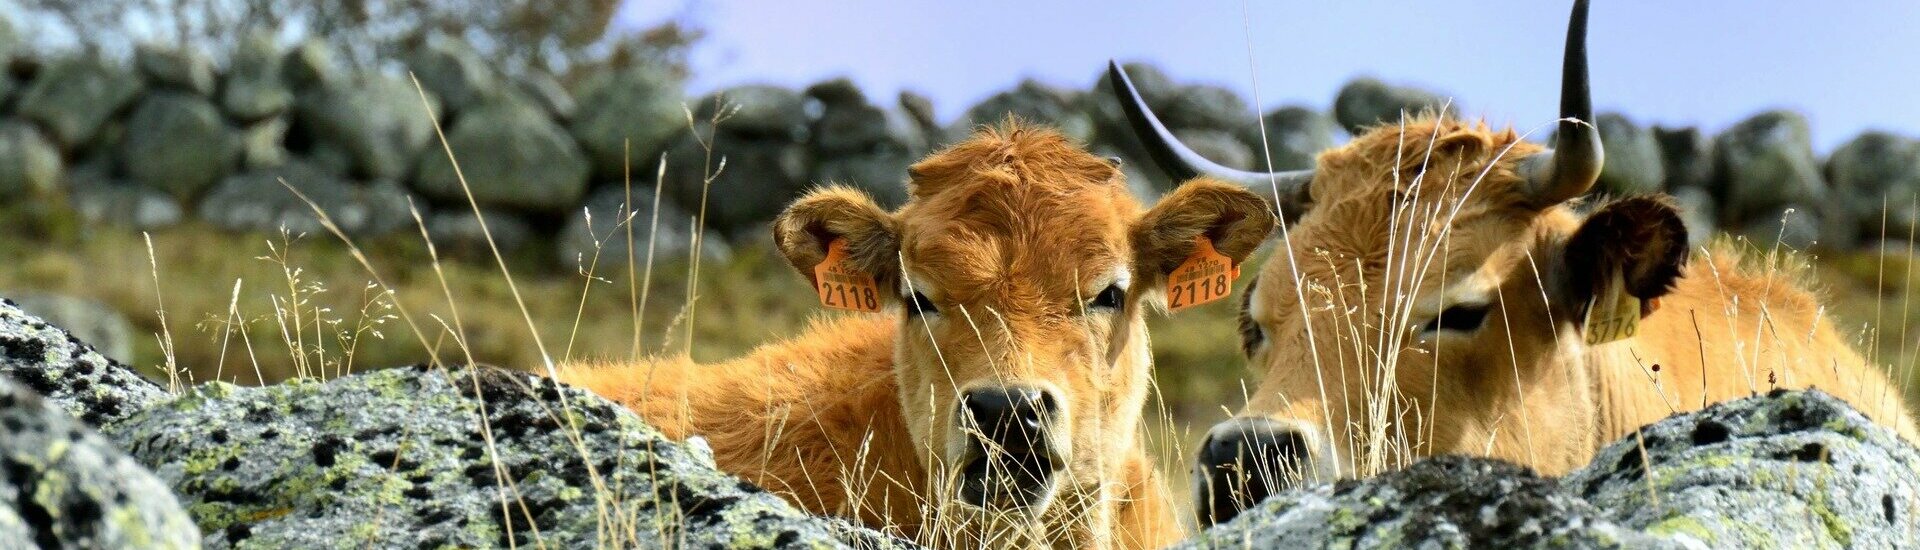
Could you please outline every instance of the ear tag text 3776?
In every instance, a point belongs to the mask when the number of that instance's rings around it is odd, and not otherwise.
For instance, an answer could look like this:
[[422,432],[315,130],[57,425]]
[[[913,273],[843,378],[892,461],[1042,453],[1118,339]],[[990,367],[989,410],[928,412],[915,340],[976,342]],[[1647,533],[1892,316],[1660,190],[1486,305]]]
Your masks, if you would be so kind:
[[829,243],[826,257],[814,269],[816,288],[822,305],[831,308],[864,312],[878,312],[880,308],[880,292],[873,276],[854,268],[850,261],[845,240],[836,238]]
[[1195,247],[1193,253],[1169,274],[1166,291],[1169,311],[1178,311],[1224,298],[1230,293],[1232,282],[1239,277],[1239,267],[1228,257],[1216,250],[1211,241],[1203,235],[1195,237]]
[[1624,291],[1624,282],[1622,274],[1616,272],[1611,276],[1602,292],[1594,296],[1589,303],[1583,329],[1585,342],[1589,345],[1598,345],[1634,336],[1637,332],[1638,324],[1642,317],[1642,300]]

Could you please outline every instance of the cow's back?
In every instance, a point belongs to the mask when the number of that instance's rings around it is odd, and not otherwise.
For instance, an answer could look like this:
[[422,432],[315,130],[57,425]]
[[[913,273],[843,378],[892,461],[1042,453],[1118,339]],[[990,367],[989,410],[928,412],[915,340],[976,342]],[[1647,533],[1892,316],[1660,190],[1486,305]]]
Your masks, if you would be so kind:
[[1642,321],[1635,338],[1589,348],[1601,418],[1596,444],[1602,444],[1630,434],[1634,429],[1678,412],[1696,410],[1712,403],[1764,393],[1777,388],[1817,388],[1845,400],[1881,424],[1891,427],[1910,440],[1920,440],[1900,389],[1879,366],[1867,362],[1809,289],[1803,273],[1793,268],[1772,268],[1743,260],[1733,246],[1721,244],[1695,256],[1673,291],[1659,301],[1659,308]]

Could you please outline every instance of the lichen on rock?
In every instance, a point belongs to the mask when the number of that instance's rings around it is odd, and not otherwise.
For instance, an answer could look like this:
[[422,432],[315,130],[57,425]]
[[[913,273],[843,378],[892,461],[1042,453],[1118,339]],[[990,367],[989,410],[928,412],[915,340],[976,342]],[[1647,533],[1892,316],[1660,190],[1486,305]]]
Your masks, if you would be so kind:
[[774,495],[714,469],[687,446],[668,440],[629,411],[586,392],[526,374],[489,368],[451,369],[416,367],[369,372],[326,382],[296,382],[253,389],[213,382],[115,426],[112,436],[174,486],[213,548],[362,547],[368,545],[429,548],[533,546],[578,547],[779,548],[898,545],[878,533],[802,513]]
[[92,426],[99,427],[128,417],[142,409],[170,398],[165,390],[128,367],[102,355],[64,329],[52,325],[19,309],[11,300],[0,299],[0,374],[9,377],[41,395],[66,412]]
[[200,532],[163,483],[106,440],[52,404],[6,378],[0,376],[0,548],[159,548],[198,548]]
[[1796,391],[1777,390],[1765,396],[1717,404],[1697,412],[1671,417],[1641,429],[1639,438],[1626,438],[1603,449],[1591,464],[1561,481],[1566,490],[1584,496],[1621,524],[1680,541],[1712,547],[1862,547],[1879,548],[1920,546],[1915,496],[1920,493],[1920,455],[1914,447],[1836,398],[1818,390]]

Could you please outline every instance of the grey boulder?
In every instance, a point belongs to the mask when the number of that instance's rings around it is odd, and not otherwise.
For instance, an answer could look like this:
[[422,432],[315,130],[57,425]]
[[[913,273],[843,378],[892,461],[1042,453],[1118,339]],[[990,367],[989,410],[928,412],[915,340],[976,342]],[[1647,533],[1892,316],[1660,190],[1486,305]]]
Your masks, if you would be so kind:
[[[1251,168],[1265,172],[1271,159],[1271,169],[1280,171],[1308,169],[1314,166],[1319,153],[1334,146],[1334,137],[1337,127],[1333,119],[1326,114],[1301,106],[1284,106],[1269,112],[1262,118],[1265,134],[1263,139],[1261,127],[1249,125],[1239,133],[1240,139],[1255,151]],[[1264,145],[1267,155],[1258,154]]]
[[1454,456],[1443,456],[1425,459],[1403,470],[1360,481],[1349,480],[1280,493],[1226,522],[1213,527],[1175,548],[1214,549],[1353,548],[1678,548],[1619,526],[1598,509],[1528,469],[1500,461]]
[[1335,118],[1349,134],[1358,135],[1373,126],[1384,124],[1399,124],[1403,113],[1410,117],[1426,112],[1441,113],[1443,108],[1449,115],[1459,109],[1441,94],[1409,86],[1392,85],[1373,78],[1363,77],[1349,82],[1338,91],[1333,108]]
[[424,88],[442,101],[443,105],[449,112],[458,113],[485,100],[499,96],[501,84],[492,67],[465,41],[440,36],[427,41],[407,56],[407,63],[413,74]]
[[282,181],[298,190],[321,209],[346,233],[353,236],[386,234],[414,224],[408,207],[417,203],[406,190],[395,184],[383,181],[364,185],[345,181],[304,163],[291,162],[276,168],[247,171],[227,177],[206,193],[197,210],[198,217],[212,225],[234,231],[275,232],[283,229],[293,233],[322,234],[325,230],[311,207],[283,185]]
[[272,36],[261,33],[251,33],[240,40],[234,49],[220,94],[221,107],[228,115],[241,122],[252,122],[282,113],[292,106],[295,97],[283,79],[283,62]]
[[26,90],[15,107],[19,114],[41,124],[64,149],[77,149],[89,142],[108,120],[142,91],[144,85],[138,76],[124,69],[93,58],[76,57],[58,61],[43,69]]
[[353,162],[353,175],[369,179],[400,179],[414,169],[415,162],[434,140],[433,118],[439,111],[439,104],[429,95],[424,103],[418,89],[407,78],[378,74],[367,74],[352,82],[319,89],[301,98],[298,105],[299,121],[311,134],[310,139],[316,142],[324,141],[344,151]]
[[1652,131],[1639,126],[1623,115],[1616,113],[1602,113],[1597,118],[1596,124],[1605,148],[1604,166],[1594,190],[1616,196],[1642,195],[1661,192],[1666,179],[1665,165],[1659,143]]
[[136,67],[157,87],[170,88],[204,96],[210,96],[214,91],[216,77],[212,61],[207,55],[194,50],[183,50],[150,45],[143,45],[136,48],[134,59]]
[[190,200],[226,175],[237,162],[239,153],[238,140],[215,106],[204,98],[177,92],[154,92],[141,100],[128,121],[126,137],[121,145],[121,157],[131,181],[169,192],[183,200]]
[[593,79],[583,86],[576,115],[567,128],[590,157],[597,178],[620,179],[631,157],[633,166],[650,166],[672,137],[683,132],[688,124],[680,80],[664,70],[638,67],[625,69]]
[[[686,259],[692,246],[693,217],[671,201],[656,201],[651,187],[640,187],[637,183],[630,193],[623,185],[607,185],[592,194],[583,207],[569,215],[556,243],[556,267],[571,271],[592,268],[596,272],[624,271],[630,262],[638,268],[643,267],[650,257],[656,260]],[[722,261],[731,256],[731,249],[719,234],[705,234],[701,243],[703,257]]]
[[729,238],[748,237],[749,228],[770,220],[805,189],[809,172],[808,154],[805,145],[781,139],[758,139],[715,130],[701,122],[698,130],[706,137],[706,144],[691,134],[680,136],[668,153],[664,195],[688,212],[705,212],[705,226]]
[[530,375],[490,368],[452,369],[413,367],[357,374],[325,382],[297,382],[257,388],[210,383],[114,427],[112,437],[174,487],[213,547],[297,548],[376,545],[386,547],[671,547],[686,548],[889,547],[899,544],[874,532],[804,514],[776,496],[714,469],[710,458],[660,434],[627,409],[586,392]]
[[1920,545],[1914,496],[1920,493],[1920,456],[1913,446],[1837,399],[1822,392],[1776,390],[1764,396],[1713,405],[1700,411],[1672,417],[1642,428],[1639,438],[1626,438],[1603,449],[1590,465],[1562,479],[1562,487],[1591,501],[1621,525],[1698,548],[1906,548]]
[[174,496],[160,480],[104,438],[37,395],[0,376],[0,467],[7,474],[0,477],[0,548],[91,549],[199,549],[201,534]]
[[1015,89],[999,93],[973,106],[947,130],[947,137],[952,140],[963,139],[981,125],[997,125],[1011,117],[1027,123],[1050,126],[1078,143],[1087,143],[1093,136],[1093,122],[1090,116],[1079,107],[1082,101],[1080,92],[1054,87],[1032,79],[1022,81]]
[[1667,179],[1665,189],[1672,190],[1693,187],[1707,190],[1714,180],[1713,166],[1712,140],[1695,127],[1670,128],[1655,126],[1652,131],[1659,146]]
[[524,218],[511,212],[487,209],[478,216],[468,207],[454,207],[435,211],[425,219],[426,228],[440,254],[446,257],[492,260],[492,249],[497,247],[502,255],[512,255],[533,238],[533,228]]
[[0,377],[9,378],[45,398],[60,409],[91,426],[99,427],[123,420],[144,409],[171,398],[171,394],[126,366],[104,356],[69,332],[22,310],[10,300],[0,299]]
[[559,212],[577,205],[585,193],[590,170],[589,161],[570,136],[539,108],[519,101],[495,100],[476,105],[461,115],[446,137],[468,185],[465,189],[443,150],[428,151],[422,158],[414,181],[417,190],[430,197],[451,202],[466,202],[468,189],[478,204],[526,211]]
[[694,110],[695,121],[719,121],[714,125],[721,131],[739,136],[766,139],[801,141],[806,139],[809,122],[802,96],[793,90],[771,85],[743,85],[729,88],[710,94],[699,101]]
[[13,301],[20,310],[67,330],[77,338],[92,345],[96,350],[110,360],[122,362],[131,360],[134,328],[123,314],[96,300],[54,293],[29,291],[0,292]]
[[1834,198],[1858,222],[1856,230],[1860,236],[1875,238],[1902,237],[1912,234],[1920,225],[1920,180],[1920,141],[1884,132],[1872,131],[1861,134],[1835,150],[1826,162],[1826,175],[1834,190]]
[[284,79],[293,89],[300,90],[339,85],[348,79],[348,72],[339,58],[339,54],[332,45],[319,38],[309,38],[288,51],[283,59],[282,71]]
[[31,124],[16,120],[0,121],[0,199],[8,199],[25,195],[43,195],[57,189],[61,177],[62,163],[59,149],[47,139]]
[[1791,204],[1815,204],[1826,200],[1825,186],[1811,148],[1809,128],[1805,117],[1790,111],[1770,111],[1753,116],[1719,135],[1714,145],[1715,169],[1719,179],[1714,188],[1716,201],[1722,206],[1722,224],[1737,226],[1758,221],[1761,217],[1778,213],[1780,207]]

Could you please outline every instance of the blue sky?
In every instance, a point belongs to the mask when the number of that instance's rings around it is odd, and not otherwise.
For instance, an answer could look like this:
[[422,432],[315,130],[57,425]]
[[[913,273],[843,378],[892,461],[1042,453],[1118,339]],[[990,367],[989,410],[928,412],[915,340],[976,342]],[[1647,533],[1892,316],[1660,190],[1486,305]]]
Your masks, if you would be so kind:
[[[1529,129],[1554,117],[1560,51],[1569,1],[1503,0],[1477,2],[1297,1],[1082,2],[979,0],[960,2],[853,0],[721,2],[690,0],[630,0],[619,15],[622,26],[639,27],[671,17],[687,17],[710,32],[694,54],[694,92],[756,81],[797,87],[833,76],[850,76],[874,96],[888,100],[903,87],[929,95],[946,121],[977,101],[1028,77],[1071,87],[1088,87],[1109,57],[1157,62],[1178,81],[1223,84],[1251,98],[1257,80],[1260,105],[1302,104],[1325,110],[1341,84],[1359,74],[1428,87],[1452,95],[1467,113]],[[1816,148],[1825,152],[1869,127],[1920,137],[1920,2],[1883,0],[1838,2],[1701,0],[1691,1],[1597,0],[1593,8],[1591,46],[1596,107],[1624,112],[1642,124],[1698,125],[1717,131],[1765,107],[1787,107],[1805,112],[1812,121]]]

